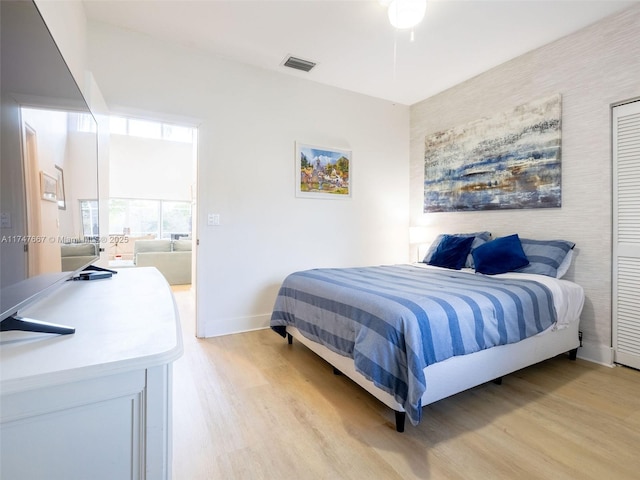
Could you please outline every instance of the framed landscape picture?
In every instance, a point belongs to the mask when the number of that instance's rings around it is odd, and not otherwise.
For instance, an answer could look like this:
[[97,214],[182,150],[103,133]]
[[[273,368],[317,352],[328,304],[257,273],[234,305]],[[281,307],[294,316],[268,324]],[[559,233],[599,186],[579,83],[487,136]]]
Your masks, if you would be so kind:
[[336,199],[351,197],[351,186],[352,152],[347,150],[310,145],[296,142],[296,197]]
[[40,175],[41,199],[57,203],[57,191],[58,187],[56,178],[42,171],[41,170]]

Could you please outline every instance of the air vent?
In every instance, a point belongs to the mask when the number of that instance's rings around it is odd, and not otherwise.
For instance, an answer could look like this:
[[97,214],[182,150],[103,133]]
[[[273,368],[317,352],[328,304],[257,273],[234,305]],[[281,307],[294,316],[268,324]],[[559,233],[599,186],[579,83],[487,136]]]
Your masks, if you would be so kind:
[[317,65],[315,64],[317,63],[290,56],[284,61],[283,65],[287,67],[303,71],[308,72]]

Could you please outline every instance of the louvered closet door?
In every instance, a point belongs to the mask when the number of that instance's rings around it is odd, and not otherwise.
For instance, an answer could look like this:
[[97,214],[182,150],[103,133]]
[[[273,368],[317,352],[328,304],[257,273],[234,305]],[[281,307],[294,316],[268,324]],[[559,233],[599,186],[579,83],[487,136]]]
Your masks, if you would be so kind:
[[613,115],[613,251],[613,344],[616,362],[636,368],[640,368],[640,101],[613,108]]

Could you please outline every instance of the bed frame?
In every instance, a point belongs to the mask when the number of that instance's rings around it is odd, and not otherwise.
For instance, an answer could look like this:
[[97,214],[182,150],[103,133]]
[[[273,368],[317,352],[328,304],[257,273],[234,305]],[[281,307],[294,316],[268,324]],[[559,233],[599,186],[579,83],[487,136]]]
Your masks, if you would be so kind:
[[[466,355],[456,356],[424,368],[427,389],[422,398],[422,407],[481,384],[491,381],[500,382],[503,376],[561,354],[568,352],[571,359],[575,360],[580,343],[579,322],[577,318],[561,330],[549,330],[515,343],[494,347]],[[399,433],[404,431],[406,413],[403,407],[389,394],[380,389],[355,370],[353,359],[338,354],[321,345],[305,338],[296,327],[286,326],[289,344],[295,338],[334,367],[334,373],[341,373],[347,376],[386,405],[395,411],[396,429]]]

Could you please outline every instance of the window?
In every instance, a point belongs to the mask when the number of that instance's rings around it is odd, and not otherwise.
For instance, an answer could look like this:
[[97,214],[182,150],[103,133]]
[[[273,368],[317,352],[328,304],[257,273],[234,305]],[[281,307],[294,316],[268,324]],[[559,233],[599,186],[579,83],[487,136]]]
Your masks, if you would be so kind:
[[127,127],[127,118],[111,116],[109,119],[109,125],[110,133],[115,134],[126,135],[128,134]]
[[162,139],[162,124],[155,122],[143,120],[132,119],[128,119],[128,129],[129,135],[147,138],[158,139]]
[[189,143],[193,143],[193,130],[192,128],[176,126],[177,125],[162,124],[162,138],[166,140]]
[[194,129],[189,127],[179,126],[171,124],[131,118],[115,116],[111,116],[109,121],[110,125],[110,133],[115,134],[135,136],[139,137],[157,139],[187,143],[193,143],[195,140]]
[[123,199],[111,198],[109,202],[109,227],[111,235],[121,235],[125,232],[132,236],[138,236],[153,235],[157,238],[164,238],[169,239],[191,234],[191,203],[183,201],[150,200],[142,199]]
[[80,206],[82,221],[83,235],[85,238],[94,237],[99,235],[98,208],[98,204],[97,200],[80,200]]
[[162,218],[162,238],[175,238],[177,236],[191,233],[191,204],[188,202],[163,201],[161,210]]
[[86,132],[95,133],[97,130],[97,125],[92,115],[85,113],[77,113],[76,116],[76,125],[77,131],[82,132]]
[[126,230],[133,236],[141,236],[153,234],[158,236],[159,230],[159,201],[151,200],[127,199],[109,199],[109,228],[111,234],[123,234]]

